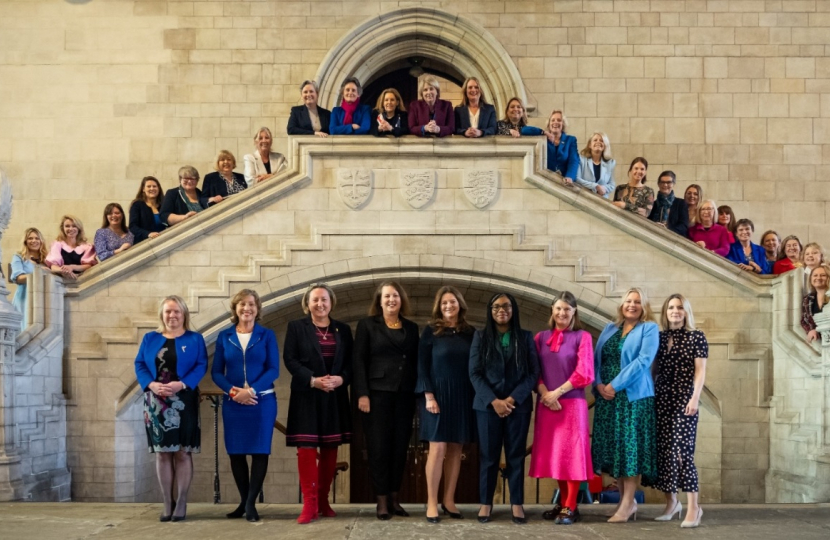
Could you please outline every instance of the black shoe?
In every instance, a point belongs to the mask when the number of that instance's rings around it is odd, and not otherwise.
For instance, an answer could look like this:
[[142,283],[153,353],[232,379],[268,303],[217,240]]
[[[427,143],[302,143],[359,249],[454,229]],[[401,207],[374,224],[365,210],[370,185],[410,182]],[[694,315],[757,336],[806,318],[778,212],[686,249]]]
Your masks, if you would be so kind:
[[429,523],[436,524],[440,522],[440,520],[439,516],[426,516],[426,521]]
[[159,517],[159,521],[162,522],[170,522],[172,518],[172,514],[170,515],[160,515]]
[[401,507],[397,507],[399,508],[393,508],[393,512],[395,516],[405,517],[409,517],[410,515],[406,510]]
[[448,515],[453,519],[462,519],[465,517],[459,512],[453,512],[449,511],[442,503],[441,507],[444,515]]
[[561,512],[563,507],[558,503],[550,510],[546,511],[542,513],[542,518],[545,520],[554,520],[558,517]]
[[578,509],[572,511],[569,507],[564,507],[560,513],[557,517],[555,521],[556,524],[565,525],[570,525],[581,519],[581,516]]
[[490,506],[490,512],[486,515],[483,516],[479,514],[477,517],[478,522],[481,523],[486,523],[490,522],[492,518],[491,513],[492,515],[492,505],[488,505]]
[[226,514],[227,519],[235,519],[242,518],[245,514],[245,503],[240,503],[236,510]]
[[387,521],[391,519],[391,515],[387,512],[388,513],[381,513],[378,511],[376,511],[376,515],[377,519],[383,521]]
[[512,516],[512,522],[515,524],[526,524],[527,520],[526,516],[519,517],[514,514]]
[[256,509],[254,505],[250,505],[250,506],[246,504],[245,511],[245,517],[248,522],[259,522],[260,518]]
[[178,522],[185,521],[186,519],[186,514],[182,516],[172,516],[171,519],[172,522]]

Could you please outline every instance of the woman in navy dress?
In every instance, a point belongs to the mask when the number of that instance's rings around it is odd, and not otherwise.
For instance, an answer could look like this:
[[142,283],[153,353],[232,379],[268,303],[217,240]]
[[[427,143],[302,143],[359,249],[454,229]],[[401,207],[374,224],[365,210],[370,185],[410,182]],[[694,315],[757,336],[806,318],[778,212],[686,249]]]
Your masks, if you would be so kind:
[[[261,318],[261,300],[255,290],[243,289],[234,296],[231,302],[231,320],[235,326],[222,331],[217,338],[211,375],[216,385],[226,393],[222,406],[225,447],[230,459],[233,476],[240,494],[241,501],[237,509],[227,515],[228,518],[240,518],[244,515],[248,521],[253,522],[260,520],[255,505],[266,475],[273,431],[277,413],[277,401],[274,389],[274,382],[279,376],[279,356],[276,337],[273,331],[256,324]],[[251,466],[249,475],[247,455],[251,455]]]
[[[158,331],[146,333],[135,360],[135,370],[138,383],[144,392],[144,415],[149,451],[156,454],[156,469],[163,496],[164,510],[159,519],[163,522],[184,520],[186,516],[188,491],[193,477],[192,453],[200,453],[199,393],[198,384],[207,371],[207,355],[205,343],[201,334],[189,330],[190,314],[185,302],[179,296],[169,296],[160,303],[159,316],[162,324]],[[175,498],[173,492],[174,480],[176,488]]]
[[138,192],[129,209],[129,230],[133,233],[136,244],[144,240],[158,237],[166,226],[161,219],[159,208],[164,197],[164,192],[158,180],[151,176],[147,176],[142,179]]
[[285,338],[284,355],[285,366],[292,375],[286,438],[286,445],[297,447],[298,468],[303,499],[303,509],[297,521],[301,524],[309,523],[319,517],[335,517],[336,513],[329,504],[328,497],[335,474],[338,445],[351,443],[352,425],[348,391],[352,370],[352,332],[347,324],[331,319],[330,314],[336,303],[334,291],[325,283],[314,283],[308,288],[300,303],[307,317],[289,322]]
[[469,356],[474,330],[466,321],[467,305],[459,290],[451,286],[443,286],[436,295],[432,311],[432,320],[422,333],[419,348],[419,374],[416,393],[423,393],[424,398],[420,403],[420,439],[429,442],[429,452],[426,464],[426,474],[428,497],[426,518],[429,523],[438,523],[438,490],[443,471],[444,481],[443,513],[455,519],[463,518],[455,504],[455,492],[461,465],[462,444],[474,442],[475,432],[475,421],[473,413],[473,388],[469,380],[468,369]]

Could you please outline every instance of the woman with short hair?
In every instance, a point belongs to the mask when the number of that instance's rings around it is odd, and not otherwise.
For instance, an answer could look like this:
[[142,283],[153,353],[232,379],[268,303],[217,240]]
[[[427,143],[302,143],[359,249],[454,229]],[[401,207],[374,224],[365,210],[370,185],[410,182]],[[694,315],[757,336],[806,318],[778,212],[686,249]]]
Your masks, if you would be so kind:
[[46,267],[47,249],[41,232],[36,228],[29,227],[25,232],[23,236],[22,248],[12,256],[9,280],[17,285],[12,303],[15,309],[24,316],[21,321],[21,331],[25,330],[29,323],[29,314],[27,302],[27,289],[29,278],[33,273],[36,266]]
[[580,152],[578,172],[574,180],[577,184],[590,190],[603,198],[608,199],[615,189],[614,171],[616,163],[612,157],[610,141],[607,135],[601,132],[594,132],[584,150]]
[[408,120],[408,116],[400,95],[396,89],[392,88],[387,88],[380,93],[377,102],[376,107],[371,114],[371,122],[370,133],[376,136],[384,136],[391,135],[395,137],[399,137],[409,133]]
[[371,121],[371,111],[369,106],[360,102],[363,90],[359,80],[355,77],[348,77],[342,83],[340,89],[340,105],[333,108],[330,119],[329,132],[333,135],[364,135],[369,133]]
[[258,183],[268,179],[282,171],[287,167],[287,162],[285,157],[281,153],[272,151],[273,136],[269,127],[261,126],[254,135],[255,150],[251,153],[243,156],[244,170],[244,177],[248,187],[251,187]]
[[730,251],[729,234],[726,228],[716,223],[716,213],[717,205],[714,200],[706,199],[699,204],[698,209],[698,218],[695,225],[690,227],[688,235],[690,239],[701,247],[717,254],[725,258]]
[[46,261],[52,272],[66,279],[73,281],[82,273],[97,263],[95,249],[86,239],[82,222],[76,217],[68,214],[61,217],[58,237],[56,241],[52,243]]
[[422,137],[426,136],[445,137],[453,134],[455,130],[455,117],[452,105],[449,101],[440,99],[440,85],[437,79],[431,75],[427,75],[421,80],[418,90],[419,99],[411,103],[409,107],[409,125],[410,133]]
[[102,226],[96,232],[94,238],[94,243],[98,260],[102,262],[107,259],[126,250],[132,246],[134,242],[133,234],[128,230],[123,209],[119,203],[110,203],[105,207]]
[[206,175],[203,181],[202,190],[202,196],[207,198],[209,206],[219,203],[229,196],[240,192],[244,190],[248,187],[243,174],[235,172],[236,162],[234,155],[229,150],[221,150],[216,157],[215,166],[216,171]]
[[462,103],[454,109],[456,134],[469,138],[479,138],[485,136],[496,135],[496,114],[495,107],[486,101],[483,90],[478,79],[474,77],[467,77],[462,86]]
[[638,214],[642,217],[648,218],[653,208],[655,198],[653,189],[647,186],[646,187],[648,162],[644,157],[637,157],[632,161],[628,171],[629,181],[624,185],[617,186],[614,195],[614,201],[612,204],[617,207]]
[[[162,492],[164,509],[159,518],[162,522],[186,520],[188,491],[193,477],[192,453],[200,453],[201,439],[198,384],[206,373],[208,361],[205,341],[201,334],[190,330],[190,313],[183,299],[174,295],[162,299],[159,309],[160,326],[158,330],[145,334],[134,362],[138,386],[144,393],[144,420],[149,450],[156,455],[156,471]],[[174,483],[177,490],[173,494]]]
[[576,137],[566,133],[568,121],[562,110],[556,109],[550,114],[547,133],[547,169],[562,175],[564,185],[572,185],[578,173],[580,162]]
[[825,263],[812,269],[809,276],[809,292],[803,298],[801,320],[801,326],[805,330],[808,343],[816,340],[820,337],[817,330],[817,326],[813,318],[814,315],[821,312],[828,301],[828,288],[830,288],[830,268]]
[[130,206],[129,215],[129,230],[133,233],[135,244],[144,240],[158,237],[167,225],[161,221],[160,208],[164,196],[164,192],[159,181],[154,176],[146,176],[142,180],[137,194]]
[[165,196],[160,209],[160,217],[162,222],[169,226],[178,224],[202,211],[208,207],[208,200],[197,187],[199,179],[199,172],[193,167],[188,165],[180,168],[178,172],[180,187],[168,190]]
[[314,135],[324,138],[328,136],[331,115],[330,111],[318,105],[319,86],[315,80],[305,80],[300,86],[301,98],[304,104],[292,107],[287,126],[287,135]]
[[796,235],[788,235],[781,243],[781,248],[777,260],[773,266],[773,274],[778,275],[804,266],[801,258],[803,248],[802,244]]
[[760,245],[764,248],[767,261],[771,269],[778,258],[778,254],[781,247],[781,239],[777,232],[773,230],[767,230],[762,234]]
[[676,176],[673,171],[667,170],[661,173],[657,180],[658,193],[651,211],[648,217],[652,221],[685,238],[688,233],[688,212],[686,202],[681,198],[675,195],[673,189],[676,183]]
[[764,248],[757,244],[751,243],[751,236],[754,231],[754,225],[751,220],[744,218],[736,222],[736,232],[737,240],[731,244],[727,258],[738,265],[741,269],[758,274],[771,274],[771,269],[767,260]]

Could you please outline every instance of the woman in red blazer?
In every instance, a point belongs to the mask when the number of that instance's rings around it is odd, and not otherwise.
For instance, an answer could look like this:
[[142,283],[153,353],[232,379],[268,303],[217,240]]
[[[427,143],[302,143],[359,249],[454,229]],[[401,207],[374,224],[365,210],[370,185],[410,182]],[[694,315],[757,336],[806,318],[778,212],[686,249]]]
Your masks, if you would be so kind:
[[419,136],[431,136],[444,137],[452,134],[455,130],[455,122],[452,104],[448,101],[439,99],[440,95],[440,88],[437,78],[428,75],[421,82],[419,88],[419,94],[422,98],[410,104],[408,121],[411,134]]

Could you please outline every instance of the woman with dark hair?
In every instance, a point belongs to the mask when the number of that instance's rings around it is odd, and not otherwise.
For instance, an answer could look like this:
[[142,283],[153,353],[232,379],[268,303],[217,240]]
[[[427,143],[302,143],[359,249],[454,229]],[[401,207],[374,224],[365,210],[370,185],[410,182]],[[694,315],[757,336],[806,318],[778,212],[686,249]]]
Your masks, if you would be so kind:
[[318,105],[319,86],[315,80],[306,80],[300,85],[301,97],[304,104],[292,107],[287,126],[287,135],[314,135],[324,138],[328,136],[331,112]]
[[800,258],[804,247],[796,235],[791,235],[784,238],[781,244],[781,248],[778,256],[778,260],[773,264],[773,274],[778,275],[804,266]]
[[469,356],[474,330],[466,321],[467,305],[459,290],[451,286],[444,286],[437,292],[432,310],[430,323],[422,333],[419,348],[419,363],[417,393],[423,393],[424,398],[420,403],[420,439],[429,442],[429,452],[426,467],[427,492],[428,496],[426,518],[429,523],[438,523],[438,491],[443,472],[444,482],[443,513],[455,519],[463,518],[455,503],[455,491],[461,467],[462,444],[474,442],[475,436],[475,423],[472,406],[473,392],[468,373]]
[[376,289],[369,310],[369,316],[358,322],[354,344],[354,392],[362,415],[367,445],[371,481],[377,500],[376,516],[379,520],[391,519],[390,511],[396,515],[405,517],[409,515],[400,504],[398,497],[405,468],[415,406],[415,391],[417,376],[419,330],[417,324],[405,318],[409,313],[409,301],[405,291],[396,281],[384,281]]
[[391,135],[395,137],[399,137],[409,132],[408,121],[408,117],[399,92],[393,88],[386,88],[379,96],[377,101],[376,108],[372,111],[370,133],[376,136],[382,136]]
[[593,478],[588,411],[584,389],[594,381],[594,361],[591,336],[580,323],[576,298],[569,291],[564,291],[552,302],[549,329],[535,335],[535,343],[540,362],[541,378],[536,388],[538,395],[529,477],[557,479],[560,493],[559,503],[552,509],[543,513],[543,519],[554,520],[556,524],[570,525],[581,518],[576,504],[580,483]]
[[[156,455],[156,471],[162,492],[164,509],[159,518],[161,522],[182,521],[186,518],[188,492],[193,476],[192,453],[199,453],[201,446],[198,385],[207,370],[207,352],[203,335],[190,330],[190,313],[183,299],[177,296],[168,296],[160,302],[159,311],[160,326],[158,330],[145,334],[134,362],[137,381],[144,394],[144,420],[149,450]],[[175,483],[176,495],[172,491]]]
[[658,193],[651,211],[648,217],[652,221],[683,237],[687,237],[688,231],[688,209],[685,201],[681,198],[676,196],[673,191],[676,181],[676,174],[672,171],[668,170],[662,172],[658,178]]
[[23,316],[21,323],[21,332],[29,325],[29,312],[27,304],[27,288],[29,276],[34,272],[36,265],[46,267],[47,249],[41,232],[36,228],[27,228],[23,236],[22,249],[12,256],[9,280],[17,285],[12,304]]
[[123,209],[119,203],[110,203],[105,207],[103,221],[101,228],[97,230],[94,239],[94,244],[97,256],[99,261],[103,261],[113,256],[126,250],[133,245],[134,239],[133,235],[127,228]]
[[[279,355],[276,337],[273,331],[260,325],[262,306],[258,293],[250,289],[242,289],[231,299],[231,321],[234,326],[221,331],[217,338],[211,375],[214,382],[225,394],[221,409],[223,421],[225,447],[230,459],[231,469],[241,500],[237,508],[225,516],[230,519],[246,517],[247,521],[254,522],[260,520],[255,504],[266,476],[274,426],[277,414],[277,400],[273,383],[279,376]],[[250,475],[246,456],[251,455]]]
[[741,269],[758,274],[771,274],[771,268],[766,259],[766,253],[763,247],[757,244],[752,243],[751,238],[755,226],[751,220],[745,218],[740,220],[736,224],[736,231],[737,241],[731,244],[727,259],[738,265]]
[[647,173],[648,163],[646,159],[642,157],[637,157],[632,161],[628,171],[629,181],[625,184],[621,185],[616,188],[613,199],[614,199],[613,205],[647,218],[651,212],[655,201],[654,191],[649,187],[645,185],[647,181]]
[[771,269],[773,268],[774,264],[777,260],[781,245],[781,239],[777,232],[773,230],[767,230],[762,235],[760,244],[765,249],[766,259]]
[[421,137],[428,136],[445,137],[453,134],[455,130],[455,118],[452,105],[449,101],[440,99],[440,85],[437,78],[431,75],[427,75],[420,81],[418,91],[419,99],[411,103],[409,107],[409,123],[410,133]]
[[812,269],[809,275],[808,294],[805,295],[802,302],[801,325],[806,333],[806,339],[808,343],[820,339],[816,324],[813,318],[814,315],[821,313],[828,301],[828,288],[830,288],[830,267],[824,263]]
[[469,76],[462,85],[462,103],[454,109],[456,134],[471,138],[478,138],[484,136],[496,135],[496,114],[495,107],[486,102],[483,90],[477,78]]
[[479,439],[480,463],[479,496],[481,504],[478,515],[478,522],[485,523],[490,521],[502,449],[504,449],[513,523],[526,524],[523,506],[524,498],[524,466],[527,438],[533,407],[530,395],[539,378],[539,362],[532,334],[521,328],[518,307],[514,297],[507,293],[497,293],[488,301],[485,328],[476,333],[470,350],[469,375],[475,391],[474,403]]
[[655,400],[657,431],[657,477],[654,487],[664,492],[666,499],[666,506],[663,514],[657,517],[655,521],[670,521],[676,513],[679,519],[682,509],[681,503],[677,499],[677,492],[679,488],[687,493],[687,513],[681,528],[693,528],[698,526],[703,512],[698,505],[698,475],[694,464],[695,442],[699,413],[699,401],[703,390],[708,352],[708,343],[703,333],[695,328],[694,319],[690,303],[682,294],[671,294],[665,302],[661,314],[661,325],[663,329],[659,334],[659,347],[655,362]]
[[521,98],[514,97],[509,100],[505,109],[504,119],[497,121],[497,135],[504,136],[511,136],[514,138],[518,138],[522,136],[536,136],[545,134],[543,130],[534,126],[529,126],[525,108]]
[[348,77],[343,82],[340,89],[341,105],[333,108],[330,118],[329,131],[331,135],[363,135],[369,133],[371,118],[370,106],[359,103],[363,90],[358,79],[354,77]]
[[236,162],[234,155],[229,150],[221,150],[218,154],[216,159],[215,166],[216,171],[206,175],[203,181],[202,189],[203,197],[207,198],[209,206],[219,203],[229,196],[240,192],[244,190],[248,187],[243,174],[235,172]]
[[84,227],[79,218],[71,215],[64,215],[61,219],[60,229],[56,241],[52,243],[46,259],[46,263],[53,273],[74,281],[83,272],[97,263],[95,249],[93,245],[88,242],[84,232]]
[[737,220],[731,207],[727,205],[722,205],[717,208],[717,223],[726,228],[729,233],[730,244],[735,242],[737,230]]
[[285,366],[292,375],[286,437],[286,445],[297,448],[298,468],[304,507],[296,522],[305,524],[317,519],[318,514],[323,517],[337,516],[327,500],[335,474],[338,446],[352,442],[352,423],[348,389],[351,380],[353,339],[350,325],[331,319],[331,313],[338,303],[334,292],[326,283],[313,283],[308,287],[300,303],[306,317],[289,322],[286,332],[284,351]]
[[133,233],[135,244],[145,240],[155,238],[163,231],[167,225],[161,221],[160,207],[164,196],[164,192],[159,181],[154,176],[147,176],[142,179],[137,195],[130,205],[129,216],[129,230]]

